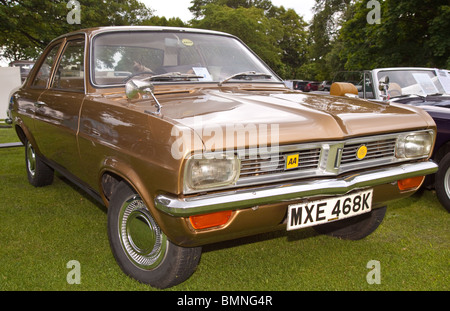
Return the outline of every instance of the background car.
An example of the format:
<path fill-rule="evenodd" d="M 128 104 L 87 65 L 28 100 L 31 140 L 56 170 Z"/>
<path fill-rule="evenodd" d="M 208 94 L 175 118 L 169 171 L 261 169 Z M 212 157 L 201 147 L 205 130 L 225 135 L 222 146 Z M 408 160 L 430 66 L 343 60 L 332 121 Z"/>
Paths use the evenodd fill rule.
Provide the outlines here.
<path fill-rule="evenodd" d="M 331 83 L 331 81 L 324 81 L 318 86 L 318 90 L 321 91 L 330 91 Z"/>
<path fill-rule="evenodd" d="M 293 83 L 293 89 L 296 90 L 304 91 L 306 86 L 309 82 L 308 81 L 298 80 L 294 80 Z"/>
<path fill-rule="evenodd" d="M 319 82 L 311 82 L 307 83 L 304 89 L 305 92 L 316 91 L 317 91 L 320 84 Z"/>
<path fill-rule="evenodd" d="M 437 126 L 437 135 L 434 150 L 432 157 L 439 165 L 439 170 L 435 175 L 428 178 L 426 185 L 430 187 L 434 187 L 439 200 L 444 207 L 450 212 L 450 92 L 450 75 L 448 71 L 434 68 L 402 67 L 395 67 L 391 68 L 380 68 L 364 72 L 364 78 L 365 84 L 361 94 L 362 97 L 367 99 L 384 100 L 394 103 L 398 103 L 407 104 L 421 108 L 428 112 L 434 120 Z M 385 94 L 383 84 L 387 85 L 387 94 Z"/>

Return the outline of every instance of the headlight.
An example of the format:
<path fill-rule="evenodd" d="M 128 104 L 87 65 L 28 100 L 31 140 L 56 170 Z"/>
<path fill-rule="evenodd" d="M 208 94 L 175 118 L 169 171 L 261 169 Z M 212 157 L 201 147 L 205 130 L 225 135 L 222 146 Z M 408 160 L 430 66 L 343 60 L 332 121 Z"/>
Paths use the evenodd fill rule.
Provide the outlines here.
<path fill-rule="evenodd" d="M 424 131 L 420 132 L 415 132 L 403 134 L 398 138 L 396 146 L 396 158 L 417 158 L 429 156 L 433 147 L 434 135 L 434 131 Z"/>
<path fill-rule="evenodd" d="M 188 159 L 185 170 L 185 190 L 197 190 L 215 188 L 233 184 L 238 180 L 240 169 L 240 162 L 238 158 L 234 157 L 228 157 L 224 156 L 220 158 L 202 158 L 198 159 L 194 157 Z"/>

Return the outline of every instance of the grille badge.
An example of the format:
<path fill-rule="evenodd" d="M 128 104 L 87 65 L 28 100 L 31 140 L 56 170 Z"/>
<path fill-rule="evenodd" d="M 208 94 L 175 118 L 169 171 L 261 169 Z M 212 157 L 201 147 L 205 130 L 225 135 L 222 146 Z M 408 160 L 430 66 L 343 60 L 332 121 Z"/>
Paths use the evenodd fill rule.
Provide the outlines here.
<path fill-rule="evenodd" d="M 366 157 L 368 149 L 367 149 L 366 145 L 361 145 L 357 150 L 356 154 L 356 158 L 359 160 L 363 160 Z"/>
<path fill-rule="evenodd" d="M 297 153 L 298 154 L 294 154 L 288 155 L 286 156 L 285 167 L 286 170 L 294 168 L 297 168 L 299 165 L 299 154 Z"/>

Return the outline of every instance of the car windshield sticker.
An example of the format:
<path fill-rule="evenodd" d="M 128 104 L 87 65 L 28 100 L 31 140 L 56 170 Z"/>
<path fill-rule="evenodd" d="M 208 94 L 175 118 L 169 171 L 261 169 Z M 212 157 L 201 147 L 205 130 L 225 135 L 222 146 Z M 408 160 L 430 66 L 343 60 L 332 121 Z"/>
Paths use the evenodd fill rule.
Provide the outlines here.
<path fill-rule="evenodd" d="M 202 76 L 202 78 L 199 78 L 199 81 L 211 81 L 213 80 L 207 68 L 203 67 L 194 67 L 192 68 L 196 76 Z"/>
<path fill-rule="evenodd" d="M 186 46 L 193 46 L 194 44 L 192 40 L 188 39 L 182 39 L 182 43 Z"/>

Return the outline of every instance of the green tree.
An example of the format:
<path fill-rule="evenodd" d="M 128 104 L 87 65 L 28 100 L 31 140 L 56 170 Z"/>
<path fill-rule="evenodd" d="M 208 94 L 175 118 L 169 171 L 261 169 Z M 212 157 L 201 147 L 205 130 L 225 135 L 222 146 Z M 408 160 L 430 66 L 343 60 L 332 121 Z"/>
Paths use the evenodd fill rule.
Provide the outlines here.
<path fill-rule="evenodd" d="M 245 8 L 249 8 L 254 7 L 262 9 L 266 11 L 272 8 L 272 4 L 270 0 L 191 0 L 192 6 L 188 9 L 194 14 L 195 18 L 199 18 L 205 16 L 203 11 L 206 5 L 211 4 L 216 4 L 222 6 L 227 6 L 231 8 L 236 9 L 240 7 Z"/>
<path fill-rule="evenodd" d="M 450 38 L 447 33 L 450 28 L 450 7 L 447 0 L 386 0 L 381 3 L 381 20 L 379 24 L 368 22 L 367 17 L 372 7 L 367 8 L 368 0 L 361 0 L 356 2 L 353 17 L 346 22 L 341 29 L 340 40 L 345 43 L 340 56 L 344 62 L 346 70 L 355 70 L 370 69 L 378 67 L 419 66 L 444 68 L 450 66 Z"/>
<path fill-rule="evenodd" d="M 117 25 L 136 25 L 151 17 L 152 11 L 143 4 L 136 0 L 105 0 L 101 1 L 91 0 L 79 0 L 81 17 L 80 24 L 68 24 L 67 15 L 73 9 L 66 7 L 69 1 L 53 0 L 0 0 L 0 17 L 1 23 L 0 30 L 0 44 L 3 48 L 3 58 L 16 60 L 28 58 L 32 59 L 36 58 L 49 42 L 56 37 L 65 33 L 83 28 Z"/>
<path fill-rule="evenodd" d="M 157 16 L 153 16 L 148 19 L 143 20 L 140 24 L 141 25 L 157 26 L 178 27 L 188 27 L 189 25 L 185 23 L 179 18 L 171 18 L 167 19 L 166 17 L 162 16 L 163 17 Z"/>
<path fill-rule="evenodd" d="M 282 39 L 282 27 L 279 21 L 265 17 L 263 10 L 255 7 L 247 8 L 240 7 L 236 9 L 231 8 L 227 6 L 223 6 L 214 4 L 207 4 L 203 9 L 204 18 L 199 20 L 192 20 L 192 26 L 198 28 L 208 29 L 226 32 L 237 36 L 242 40 L 270 66 L 276 70 L 282 68 L 281 56 L 282 52 L 276 43 Z"/>
<path fill-rule="evenodd" d="M 243 0 L 193 0 L 191 10 L 198 18 L 191 21 L 192 26 L 199 28 L 211 29 L 234 34 L 241 39 L 251 48 L 271 67 L 282 77 L 286 79 L 295 78 L 298 73 L 299 69 L 306 60 L 305 52 L 307 35 L 305 29 L 307 25 L 302 18 L 293 10 L 275 6 L 268 0 L 257 0 L 253 1 Z"/>
<path fill-rule="evenodd" d="M 450 69 L 450 38 L 445 30 L 450 30 L 450 5 L 442 5 L 438 7 L 436 16 L 431 20 L 429 29 L 430 37 L 428 43 L 428 48 L 432 50 L 434 62 L 436 65 L 436 67 Z"/>
<path fill-rule="evenodd" d="M 341 26 L 349 17 L 352 11 L 352 1 L 348 0 L 316 0 L 314 8 L 314 15 L 311 23 L 309 27 L 308 50 L 308 58 L 309 62 L 313 62 L 314 66 L 306 63 L 301 70 L 305 75 L 304 79 L 325 80 L 332 79 L 335 71 L 343 67 L 339 57 L 339 48 L 342 46 L 338 43 L 339 33 Z"/>
<path fill-rule="evenodd" d="M 281 57 L 281 61 L 283 64 L 283 68 L 278 72 L 284 79 L 295 79 L 300 73 L 300 67 L 307 62 L 307 30 L 306 32 L 307 23 L 292 9 L 285 9 L 283 6 L 279 7 L 273 6 L 266 14 L 267 17 L 277 20 L 281 23 L 282 31 L 282 37 L 277 43 L 282 52 Z"/>

